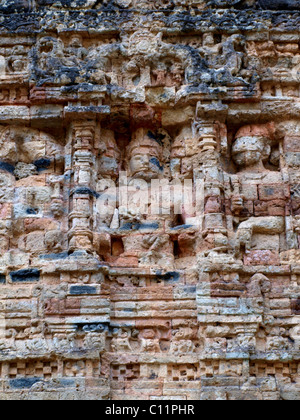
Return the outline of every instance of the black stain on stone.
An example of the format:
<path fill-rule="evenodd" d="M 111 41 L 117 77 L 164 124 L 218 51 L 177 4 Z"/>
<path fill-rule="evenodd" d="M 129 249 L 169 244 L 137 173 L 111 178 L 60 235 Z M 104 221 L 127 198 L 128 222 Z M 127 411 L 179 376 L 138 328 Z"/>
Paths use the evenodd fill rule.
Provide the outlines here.
<path fill-rule="evenodd" d="M 96 198 L 98 198 L 101 196 L 97 192 L 86 187 L 79 187 L 72 191 L 71 195 L 73 194 L 84 195 L 88 195 L 92 196 Z"/>
<path fill-rule="evenodd" d="M 11 379 L 9 382 L 11 388 L 18 389 L 28 389 L 30 388 L 37 383 L 42 381 L 42 379 L 40 378 L 32 377 L 28 377 L 26 378 L 21 378 Z"/>
<path fill-rule="evenodd" d="M 164 170 L 164 166 L 162 164 L 161 166 L 159 161 L 156 157 L 152 157 L 150 160 L 150 164 L 151 163 L 154 165 L 158 167 L 158 169 L 162 172 Z"/>
<path fill-rule="evenodd" d="M 158 133 L 153 133 L 150 129 L 147 134 L 148 137 L 152 140 L 156 142 L 161 146 L 163 146 L 163 140 L 164 140 L 166 136 L 164 134 Z"/>
<path fill-rule="evenodd" d="M 81 295 L 88 294 L 86 295 L 95 294 L 97 293 L 97 291 L 96 287 L 90 286 L 71 286 L 70 290 L 70 294 L 73 295 Z"/>
<path fill-rule="evenodd" d="M 0 284 L 5 284 L 6 282 L 6 276 L 2 274 L 0 274 Z"/>
<path fill-rule="evenodd" d="M 157 276 L 158 279 L 162 281 L 174 282 L 178 282 L 180 278 L 180 274 L 177 272 L 169 272 L 163 275 L 158 273 Z"/>
<path fill-rule="evenodd" d="M 75 83 L 77 78 L 80 76 L 80 71 L 78 68 L 72 67 L 67 67 L 63 66 L 58 70 L 57 75 L 58 78 L 67 77 L 70 81 L 70 85 Z"/>
<path fill-rule="evenodd" d="M 69 256 L 68 252 L 64 252 L 60 253 L 55 253 L 40 255 L 39 257 L 40 259 L 51 260 L 58 260 L 68 258 Z"/>
<path fill-rule="evenodd" d="M 29 0 L 7 0 L 3 2 L 3 0 L 2 1 L 2 5 L 0 5 L 0 12 L 3 13 L 7 13 L 11 14 L 17 12 L 28 12 L 32 10 L 31 1 Z"/>
<path fill-rule="evenodd" d="M 159 224 L 157 223 L 132 223 L 128 222 L 128 223 L 123 224 L 120 229 L 121 230 L 129 231 L 132 230 L 138 230 L 136 231 L 145 230 L 155 230 L 159 229 Z"/>
<path fill-rule="evenodd" d="M 300 5 L 299 0 L 258 0 L 258 3 L 263 9 L 270 10 L 282 11 L 287 10 L 300 10 Z"/>
<path fill-rule="evenodd" d="M 73 388 L 74 388 L 76 384 L 75 385 L 75 380 L 73 379 L 61 378 L 57 378 L 56 381 L 57 385 L 61 385 L 61 387 L 68 388 L 66 387 Z"/>
<path fill-rule="evenodd" d="M 123 230 L 128 231 L 133 229 L 133 224 L 131 223 L 126 223 L 122 225 L 120 229 L 121 230 Z"/>
<path fill-rule="evenodd" d="M 0 161 L 0 169 L 10 173 L 13 174 L 15 169 L 16 168 L 12 165 L 8 163 Z"/>
<path fill-rule="evenodd" d="M 139 224 L 136 224 L 132 227 L 136 230 L 144 230 L 148 229 L 155 230 L 159 229 L 159 224 L 157 223 L 144 223 Z"/>
<path fill-rule="evenodd" d="M 11 272 L 10 275 L 12 282 L 16 283 L 17 282 L 35 282 L 40 280 L 40 271 L 37 269 L 22 269 L 24 270 L 14 271 L 16 272 Z"/>
<path fill-rule="evenodd" d="M 90 332 L 100 332 L 108 331 L 109 329 L 109 324 L 104 322 L 101 322 L 97 323 L 77 323 L 75 326 L 77 331 Z"/>
<path fill-rule="evenodd" d="M 30 215 L 37 215 L 39 212 L 39 210 L 35 208 L 27 208 L 26 211 L 27 214 Z"/>
<path fill-rule="evenodd" d="M 177 230 L 184 229 L 194 228 L 193 227 L 195 226 L 191 225 L 186 224 L 178 226 L 177 226 L 170 229 L 175 231 Z"/>
<path fill-rule="evenodd" d="M 72 4 L 76 4 L 76 6 L 81 7 L 86 5 L 87 4 L 87 0 L 75 0 L 77 1 L 71 0 L 61 0 L 54 2 L 53 0 L 37 0 L 39 6 L 50 6 L 54 4 L 55 3 L 58 5 L 61 5 L 62 7 L 71 8 Z"/>
<path fill-rule="evenodd" d="M 34 164 L 36 167 L 38 172 L 40 172 L 49 168 L 51 164 L 51 160 L 46 158 L 42 158 L 40 159 L 35 161 Z"/>
<path fill-rule="evenodd" d="M 268 188 L 265 188 L 265 191 L 266 195 L 271 196 L 273 196 L 275 191 L 274 192 L 274 188 L 270 187 L 266 187 Z"/>
<path fill-rule="evenodd" d="M 196 288 L 197 290 L 196 286 L 185 286 L 184 288 L 184 292 L 187 293 L 196 293 Z"/>
<path fill-rule="evenodd" d="M 62 86 L 61 91 L 64 93 L 75 93 L 77 94 L 80 89 L 80 92 L 84 91 L 85 92 L 93 92 L 94 88 L 94 86 L 88 83 L 80 83 L 77 85 Z"/>
<path fill-rule="evenodd" d="M 236 6 L 242 2 L 244 0 L 208 0 L 207 5 L 211 7 L 220 7 L 224 8 L 229 7 Z"/>

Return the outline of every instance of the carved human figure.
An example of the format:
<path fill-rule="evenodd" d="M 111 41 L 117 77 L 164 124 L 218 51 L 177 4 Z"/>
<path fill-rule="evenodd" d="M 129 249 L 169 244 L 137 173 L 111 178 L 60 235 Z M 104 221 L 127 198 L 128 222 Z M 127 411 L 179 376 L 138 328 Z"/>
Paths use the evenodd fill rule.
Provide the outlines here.
<path fill-rule="evenodd" d="M 119 75 L 117 69 L 112 67 L 112 62 L 119 58 L 120 50 L 120 43 L 115 39 L 111 38 L 111 44 L 106 44 L 102 42 L 97 46 L 94 45 L 90 48 L 89 48 L 86 60 L 89 64 L 89 73 L 90 81 L 95 83 L 99 85 L 114 84 L 118 84 Z M 117 63 L 120 60 L 116 60 Z"/>
<path fill-rule="evenodd" d="M 141 222 L 147 219 L 149 214 L 151 184 L 151 180 L 157 180 L 162 178 L 164 172 L 163 157 L 163 148 L 160 136 L 148 129 L 140 128 L 133 133 L 132 140 L 127 149 L 127 156 L 128 190 L 127 202 L 121 203 L 119 210 L 120 214 L 120 218 L 124 223 L 133 222 Z"/>
<path fill-rule="evenodd" d="M 51 197 L 51 210 L 53 215 L 57 218 L 61 217 L 63 215 L 64 211 L 63 190 L 64 185 L 66 180 L 66 175 L 64 175 L 56 176 L 54 175 L 49 177 L 49 182 L 52 187 L 53 191 Z"/>
<path fill-rule="evenodd" d="M 162 144 L 162 140 L 159 134 L 158 135 L 149 129 L 139 128 L 133 133 L 131 142 L 127 150 L 129 162 L 128 161 L 129 176 L 133 178 L 140 178 L 148 181 L 152 179 L 161 178 L 163 173 L 164 168 L 162 164 L 162 155 L 163 151 Z"/>
<path fill-rule="evenodd" d="M 227 351 L 230 352 L 235 352 L 242 351 L 246 352 L 251 351 L 255 351 L 256 345 L 256 340 L 254 336 L 250 334 L 240 333 L 232 340 L 228 340 L 227 343 Z"/>
<path fill-rule="evenodd" d="M 159 50 L 159 45 L 160 37 L 154 35 L 150 32 L 146 30 L 138 30 L 128 40 L 123 37 L 123 48 L 125 47 L 124 51 L 128 61 L 125 62 L 123 67 L 124 71 L 123 83 L 124 87 L 135 90 L 135 89 L 151 84 L 150 67 L 150 63 L 152 55 Z"/>
<path fill-rule="evenodd" d="M 258 313 L 265 314 L 265 319 L 268 312 L 269 302 L 266 298 L 268 294 L 271 290 L 271 283 L 269 279 L 264 275 L 260 273 L 257 273 L 252 276 L 247 284 L 247 291 L 249 299 L 251 299 L 251 305 L 252 309 Z"/>
<path fill-rule="evenodd" d="M 175 86 L 179 87 L 182 84 L 184 76 L 184 72 L 182 64 L 179 62 L 172 62 L 172 65 L 160 61 L 157 65 L 153 66 L 151 73 L 152 79 L 152 86 L 161 86 L 170 87 Z"/>
<path fill-rule="evenodd" d="M 164 226 L 166 222 L 170 217 L 170 210 L 171 204 L 160 188 L 158 184 L 162 179 L 165 173 L 166 151 L 168 147 L 163 147 L 165 141 L 168 141 L 168 135 L 162 130 L 155 131 L 143 128 L 139 128 L 132 134 L 132 140 L 127 149 L 127 174 L 128 176 L 126 185 L 120 185 L 120 197 L 119 210 L 120 227 L 126 234 L 123 239 L 125 253 L 123 257 L 138 256 L 141 266 L 157 266 L 163 264 L 172 266 L 174 257 L 172 250 L 172 245 L 168 234 L 158 238 L 156 231 Z"/>
<path fill-rule="evenodd" d="M 239 34 L 235 34 L 227 37 L 223 36 L 221 41 L 216 44 L 212 33 L 207 33 L 204 37 L 203 47 L 200 47 L 200 50 L 212 70 L 214 77 L 218 80 L 230 81 L 237 84 L 244 84 L 255 81 L 256 72 L 248 70 L 249 65 L 245 47 L 245 38 Z"/>
<path fill-rule="evenodd" d="M 117 329 L 116 328 L 113 332 L 113 337 L 111 343 L 111 348 L 113 352 L 121 353 L 132 352 L 132 348 L 129 340 L 130 336 L 130 334 L 128 331 Z"/>
<path fill-rule="evenodd" d="M 72 332 L 72 334 L 55 334 L 52 341 L 53 345 L 54 348 L 57 353 L 69 352 L 73 350 L 75 346 L 75 336 Z"/>
<path fill-rule="evenodd" d="M 179 330 L 175 330 L 173 333 L 173 337 L 170 349 L 170 352 L 175 354 L 192 353 L 195 351 L 195 346 L 192 340 L 193 334 L 193 330 L 190 328 L 180 328 Z"/>
<path fill-rule="evenodd" d="M 12 53 L 7 62 L 7 69 L 8 73 L 19 74 L 24 74 L 24 73 L 27 69 L 28 64 L 26 58 L 26 51 L 24 47 L 22 46 L 17 46 L 13 48 Z"/>
<path fill-rule="evenodd" d="M 56 38 L 48 36 L 40 38 L 37 44 L 36 58 L 37 60 L 37 66 L 35 69 L 36 75 L 41 83 L 52 82 L 53 78 L 61 68 L 64 63 L 65 59 L 63 49 L 63 45 L 62 41 Z"/>
<path fill-rule="evenodd" d="M 84 82 L 89 74 L 88 72 L 82 72 L 83 62 L 86 60 L 88 53 L 86 49 L 83 45 L 83 40 L 80 34 L 75 34 L 71 36 L 68 46 L 64 46 L 62 39 L 50 36 L 45 36 L 38 40 L 37 46 L 33 53 L 36 64 L 34 71 L 37 79 L 40 85 L 54 82 L 63 85 L 71 83 L 77 83 Z"/>
<path fill-rule="evenodd" d="M 267 350 L 272 351 L 276 351 L 288 350 L 291 343 L 292 342 L 288 339 L 287 334 L 285 328 L 275 327 L 273 328 L 272 328 L 267 339 Z"/>
<path fill-rule="evenodd" d="M 300 326 L 298 325 L 294 326 L 290 329 L 289 334 L 290 338 L 293 340 L 294 344 L 296 350 L 300 350 Z"/>
<path fill-rule="evenodd" d="M 247 285 L 247 289 L 248 293 L 251 298 L 259 298 L 263 297 L 265 293 L 269 292 L 271 289 L 271 284 L 269 279 L 265 276 L 262 274 L 258 273 L 251 277 L 251 278 L 248 284 Z"/>
<path fill-rule="evenodd" d="M 180 87 L 183 83 L 185 73 L 186 61 L 190 62 L 189 51 L 184 51 L 184 48 L 180 51 L 171 44 L 163 43 L 162 33 L 155 34 L 145 28 L 137 31 L 131 36 L 123 36 L 122 39 L 121 49 L 122 55 L 126 57 L 122 66 L 123 75 L 122 80 L 123 87 L 131 90 L 137 92 L 142 88 L 149 86 L 163 86 L 170 87 L 175 86 Z"/>
<path fill-rule="evenodd" d="M 46 232 L 45 237 L 45 244 L 47 248 L 50 252 L 61 252 L 63 249 L 63 245 L 64 237 L 63 233 L 59 230 L 53 230 L 55 231 L 50 231 Z"/>
<path fill-rule="evenodd" d="M 200 166 L 198 162 L 199 150 L 199 138 L 194 133 L 190 123 L 182 127 L 172 143 L 170 163 L 171 176 L 174 183 L 174 212 L 173 216 L 175 220 L 178 213 L 181 215 L 180 219 L 182 224 L 192 225 L 196 227 L 200 225 L 202 218 L 196 215 L 203 214 L 204 210 L 205 209 L 200 207 L 204 205 L 204 197 L 197 201 L 199 206 L 195 207 L 195 202 L 194 198 L 196 192 L 194 184 L 192 186 L 192 195 L 187 194 L 183 194 L 183 187 L 189 186 L 188 182 L 197 179 L 197 174 Z M 200 183 L 199 185 L 197 193 L 198 198 L 200 198 Z M 180 181 L 180 188 L 176 187 L 176 182 Z M 189 196 L 193 198 L 193 199 L 188 200 Z"/>
<path fill-rule="evenodd" d="M 121 158 L 121 154 L 115 139 L 113 131 L 107 130 L 101 130 L 101 137 L 102 138 L 101 145 L 100 155 L 97 160 L 98 170 L 98 180 L 96 189 L 97 195 L 95 206 L 95 218 L 94 223 L 96 231 L 106 228 L 115 228 L 119 227 L 119 214 L 118 209 L 119 199 L 119 193 L 117 185 L 117 180 L 119 176 Z"/>
<path fill-rule="evenodd" d="M 150 353 L 154 353 L 161 352 L 161 350 L 159 342 L 159 338 L 157 338 L 157 335 L 155 331 L 151 329 L 145 329 L 141 334 L 140 343 L 141 341 L 141 347 L 140 351 L 143 352 Z"/>
<path fill-rule="evenodd" d="M 279 235 L 284 232 L 284 220 L 286 200 L 285 189 L 281 173 L 275 170 L 271 170 L 266 167 L 271 155 L 271 146 L 274 141 L 275 129 L 273 124 L 265 124 L 263 125 L 252 125 L 243 127 L 237 132 L 232 147 L 232 158 L 238 169 L 237 175 L 230 176 L 230 181 L 232 190 L 230 194 L 231 204 L 231 210 L 237 224 L 238 224 L 236 245 L 238 250 L 244 246 L 247 252 L 251 249 L 252 239 L 254 234 Z"/>
<path fill-rule="evenodd" d="M 90 332 L 85 336 L 84 345 L 85 348 L 92 349 L 100 352 L 104 350 L 105 348 L 106 335 L 106 331 L 101 331 L 103 332 Z"/>
<path fill-rule="evenodd" d="M 87 51 L 83 46 L 83 40 L 81 36 L 77 34 L 71 36 L 68 46 L 64 49 L 65 56 L 70 66 L 80 66 L 81 62 L 85 59 L 87 55 Z"/>
<path fill-rule="evenodd" d="M 0 197 L 2 205 L 2 217 L 6 220 L 6 224 L 14 219 L 14 234 L 6 233 L 14 238 L 16 242 L 11 241 L 11 247 L 17 247 L 29 251 L 37 252 L 45 250 L 44 235 L 47 228 L 54 231 L 61 231 L 61 223 L 54 221 L 49 211 L 49 205 L 53 195 L 57 197 L 52 181 L 56 177 L 60 178 L 60 174 L 63 170 L 63 147 L 51 136 L 38 130 L 20 126 L 0 126 L 0 142 L 3 146 L 0 151 L 0 184 L 1 188 Z M 22 227 L 22 223 L 34 219 L 44 219 L 44 223 L 37 226 L 37 231 L 32 227 L 27 231 Z M 48 244 L 46 248 L 51 249 L 51 242 L 56 250 L 60 247 L 57 241 L 53 241 L 48 235 Z M 1 187 L 1 179 L 6 180 Z M 17 243 L 20 238 L 21 242 Z M 11 210 L 8 212 L 9 206 Z"/>
<path fill-rule="evenodd" d="M 266 170 L 264 164 L 269 157 L 271 152 L 271 142 L 274 135 L 274 127 L 271 123 L 267 125 L 258 125 L 246 126 L 240 129 L 237 133 L 232 148 L 232 155 L 235 162 L 240 169 L 240 172 L 245 173 L 265 172 Z"/>
<path fill-rule="evenodd" d="M 3 332 L 5 333 L 3 335 L 1 331 L 0 340 L 0 351 L 2 352 L 11 351 L 9 352 L 16 350 L 16 341 L 17 331 L 14 329 L 9 329 Z"/>
<path fill-rule="evenodd" d="M 223 60 L 224 58 L 226 68 L 229 70 L 232 76 L 237 76 L 242 68 L 244 53 L 238 51 L 238 47 L 243 46 L 244 42 L 241 36 L 238 35 L 234 35 L 224 42 L 222 47 L 223 51 Z"/>

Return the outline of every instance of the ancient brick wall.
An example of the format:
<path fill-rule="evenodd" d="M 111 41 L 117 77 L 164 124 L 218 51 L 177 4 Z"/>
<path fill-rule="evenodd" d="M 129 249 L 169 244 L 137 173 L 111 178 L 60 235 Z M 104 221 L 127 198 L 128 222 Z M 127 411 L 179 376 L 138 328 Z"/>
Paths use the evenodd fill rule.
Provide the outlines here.
<path fill-rule="evenodd" d="M 300 395 L 300 90 L 300 5 L 294 0 L 1 0 L 0 13 L 0 399 L 179 399 L 188 400 L 299 399 Z"/>

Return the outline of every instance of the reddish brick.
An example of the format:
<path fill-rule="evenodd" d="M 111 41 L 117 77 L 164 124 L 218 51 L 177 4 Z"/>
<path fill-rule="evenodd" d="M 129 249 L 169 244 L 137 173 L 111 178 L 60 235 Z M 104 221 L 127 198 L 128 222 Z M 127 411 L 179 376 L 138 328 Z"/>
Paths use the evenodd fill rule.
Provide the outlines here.
<path fill-rule="evenodd" d="M 284 185 L 271 184 L 269 185 L 261 185 L 258 187 L 259 195 L 259 199 L 264 201 L 277 200 L 284 200 L 288 197 L 290 196 L 289 187 Z"/>
<path fill-rule="evenodd" d="M 205 212 L 206 214 L 211 213 L 220 213 L 221 209 L 221 206 L 220 197 L 208 197 L 206 201 L 205 210 Z"/>
<path fill-rule="evenodd" d="M 278 253 L 274 251 L 264 250 L 254 250 L 256 251 L 251 251 L 245 255 L 244 260 L 244 264 L 248 266 L 251 265 L 279 265 L 280 261 Z"/>
<path fill-rule="evenodd" d="M 0 218 L 1 220 L 6 219 L 11 217 L 12 210 L 12 206 L 11 203 L 1 203 L 0 206 Z"/>
<path fill-rule="evenodd" d="M 260 216 L 285 216 L 286 214 L 286 202 L 283 200 L 272 200 L 270 201 L 255 201 L 254 206 L 254 212 L 255 216 L 259 217 Z"/>
<path fill-rule="evenodd" d="M 25 232 L 27 233 L 37 231 L 46 231 L 59 229 L 59 226 L 57 221 L 50 219 L 43 218 L 41 219 L 26 219 L 24 220 L 24 224 Z"/>
<path fill-rule="evenodd" d="M 45 302 L 45 314 L 49 316 L 50 315 L 61 315 L 59 316 L 66 315 L 80 315 L 80 311 L 81 301 L 80 299 L 74 299 L 76 298 L 72 299 L 66 299 L 62 300 L 56 299 L 51 299 Z"/>
<path fill-rule="evenodd" d="M 231 200 L 227 199 L 225 201 L 225 211 L 226 215 L 232 215 L 232 211 Z"/>
<path fill-rule="evenodd" d="M 160 123 L 160 116 L 156 114 L 155 110 L 149 106 L 144 104 L 140 105 L 139 104 L 135 104 L 131 106 L 130 113 L 132 127 L 137 128 L 141 127 L 146 128 L 144 127 L 152 128 L 159 127 Z"/>
<path fill-rule="evenodd" d="M 240 215 L 242 217 L 250 217 L 254 215 L 254 205 L 253 201 L 244 201 L 244 207 L 241 212 Z"/>
<path fill-rule="evenodd" d="M 40 104 L 45 103 L 46 99 L 46 88 L 42 87 L 33 87 L 30 91 L 30 101 L 34 104 Z"/>
<path fill-rule="evenodd" d="M 114 262 L 114 266 L 119 267 L 138 267 L 139 263 L 139 261 L 138 257 L 120 257 Z"/>

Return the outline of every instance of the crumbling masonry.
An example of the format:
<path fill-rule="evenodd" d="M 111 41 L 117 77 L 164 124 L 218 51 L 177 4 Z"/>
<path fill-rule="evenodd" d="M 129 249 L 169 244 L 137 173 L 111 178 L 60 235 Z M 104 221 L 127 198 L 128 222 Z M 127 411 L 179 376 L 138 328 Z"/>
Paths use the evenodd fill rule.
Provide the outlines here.
<path fill-rule="evenodd" d="M 300 4 L 293 0 L 1 0 L 0 20 L 0 399 L 176 399 L 189 400 L 300 399 Z M 141 212 L 136 199 L 136 190 L 148 196 L 153 179 L 184 182 L 190 179 L 199 198 L 193 210 L 174 202 L 170 212 Z M 124 174 L 131 186 L 140 179 L 142 187 L 127 190 L 127 207 L 120 200 Z M 165 196 L 159 209 L 164 210 Z"/>

